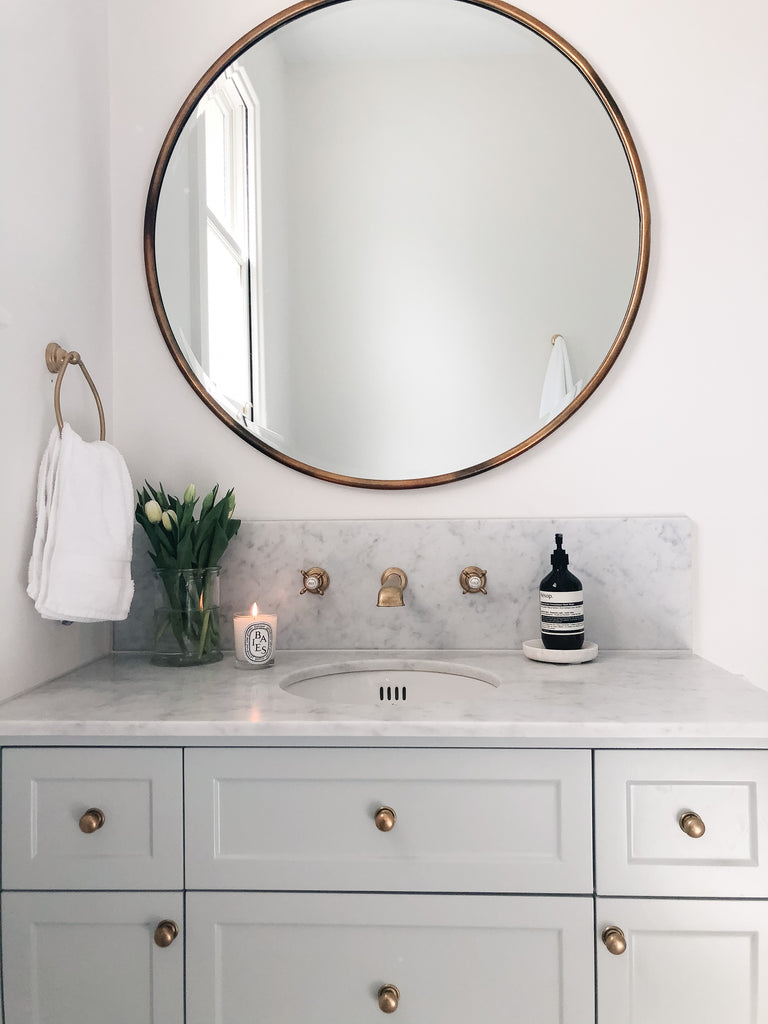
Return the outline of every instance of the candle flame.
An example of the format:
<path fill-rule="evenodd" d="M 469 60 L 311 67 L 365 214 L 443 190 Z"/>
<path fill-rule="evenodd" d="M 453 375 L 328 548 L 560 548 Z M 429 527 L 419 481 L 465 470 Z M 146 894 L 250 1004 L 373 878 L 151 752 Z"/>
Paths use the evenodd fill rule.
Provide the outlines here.
<path fill-rule="evenodd" d="M 254 602 L 251 608 L 251 616 L 255 619 L 258 615 L 258 611 L 259 611 L 257 603 Z"/>

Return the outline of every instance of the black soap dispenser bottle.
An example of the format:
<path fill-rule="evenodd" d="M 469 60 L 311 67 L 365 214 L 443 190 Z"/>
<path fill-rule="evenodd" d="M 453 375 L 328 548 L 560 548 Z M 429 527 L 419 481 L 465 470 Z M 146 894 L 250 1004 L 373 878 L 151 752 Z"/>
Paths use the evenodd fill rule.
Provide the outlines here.
<path fill-rule="evenodd" d="M 580 580 L 568 570 L 568 555 L 562 547 L 563 534 L 555 533 L 556 547 L 551 556 L 552 571 L 540 582 L 540 605 L 541 639 L 545 648 L 551 650 L 578 650 L 583 646 L 584 639 L 583 589 Z"/>

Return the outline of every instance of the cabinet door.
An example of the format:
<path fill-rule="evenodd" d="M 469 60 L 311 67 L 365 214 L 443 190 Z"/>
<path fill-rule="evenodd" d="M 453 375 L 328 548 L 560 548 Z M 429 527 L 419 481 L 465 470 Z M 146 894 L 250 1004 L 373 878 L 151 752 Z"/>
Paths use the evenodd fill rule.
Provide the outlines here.
<path fill-rule="evenodd" d="M 688 1021 L 704 1024 L 759 1024 L 768 1020 L 768 904 L 761 901 L 597 899 L 598 1020 L 616 1024 L 678 1024 Z M 624 934 L 627 949 L 619 955 L 612 955 L 600 940 L 606 927 L 619 927 Z"/>
<path fill-rule="evenodd" d="M 195 889 L 307 890 L 544 893 L 592 893 L 591 766 L 589 751 L 527 750 L 288 749 L 248 750 L 199 749 L 186 752 L 186 886 Z M 381 823 L 379 812 L 390 807 L 395 814 Z"/>
<path fill-rule="evenodd" d="M 189 893 L 187 907 L 188 935 L 187 1024 L 353 1024 L 380 1019 L 379 992 L 389 985 L 399 994 L 396 1020 L 401 1024 L 498 1024 L 502 1021 L 528 1021 L 537 1024 L 583 1024 L 594 1020 L 593 906 L 588 897 L 497 897 L 383 894 L 244 894 L 222 893 Z"/>
<path fill-rule="evenodd" d="M 170 919 L 182 928 L 183 899 L 181 893 L 31 893 L 14 892 L 2 894 L 2 963 L 6 1024 L 159 1024 L 183 1024 L 183 941 L 180 935 L 166 947 L 158 946 L 153 935 L 160 921 Z"/>

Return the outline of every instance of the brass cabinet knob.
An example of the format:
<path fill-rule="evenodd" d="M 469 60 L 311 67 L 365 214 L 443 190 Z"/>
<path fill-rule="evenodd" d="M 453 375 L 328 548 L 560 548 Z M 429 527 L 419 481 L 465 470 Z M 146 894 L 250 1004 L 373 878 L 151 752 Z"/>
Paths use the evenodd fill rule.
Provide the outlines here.
<path fill-rule="evenodd" d="M 394 810 L 387 806 L 382 806 L 375 812 L 374 819 L 377 829 L 383 832 L 388 832 L 394 827 L 396 820 L 396 814 Z"/>
<path fill-rule="evenodd" d="M 679 819 L 679 825 L 681 829 L 685 834 L 694 839 L 701 838 L 704 834 L 706 830 L 704 823 L 700 816 L 694 812 L 690 811 L 682 814 Z"/>
<path fill-rule="evenodd" d="M 392 984 L 382 985 L 378 992 L 378 1004 L 383 1013 L 392 1013 L 396 1011 L 398 1007 L 400 996 L 398 988 Z"/>
<path fill-rule="evenodd" d="M 79 820 L 79 828 L 83 833 L 90 834 L 95 832 L 102 828 L 105 823 L 105 816 L 103 811 L 98 808 L 90 808 L 83 813 Z"/>
<path fill-rule="evenodd" d="M 154 932 L 154 940 L 157 946 L 165 948 L 171 945 L 174 940 L 178 937 L 179 931 L 178 925 L 174 921 L 166 919 L 159 922 Z"/>
<path fill-rule="evenodd" d="M 616 926 L 610 926 L 605 928 L 602 934 L 602 940 L 609 953 L 616 955 L 620 955 L 624 953 L 627 947 L 626 937 L 621 929 Z"/>

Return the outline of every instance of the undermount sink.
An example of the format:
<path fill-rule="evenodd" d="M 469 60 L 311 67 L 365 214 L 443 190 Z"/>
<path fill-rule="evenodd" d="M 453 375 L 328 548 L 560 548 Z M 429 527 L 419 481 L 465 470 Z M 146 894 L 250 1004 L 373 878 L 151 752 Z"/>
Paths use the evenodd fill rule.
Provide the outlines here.
<path fill-rule="evenodd" d="M 380 661 L 362 661 L 301 671 L 283 682 L 281 687 L 291 695 L 326 704 L 421 704 L 443 700 L 473 700 L 492 694 L 500 681 L 490 674 L 451 663 L 439 662 L 394 660 Z"/>

